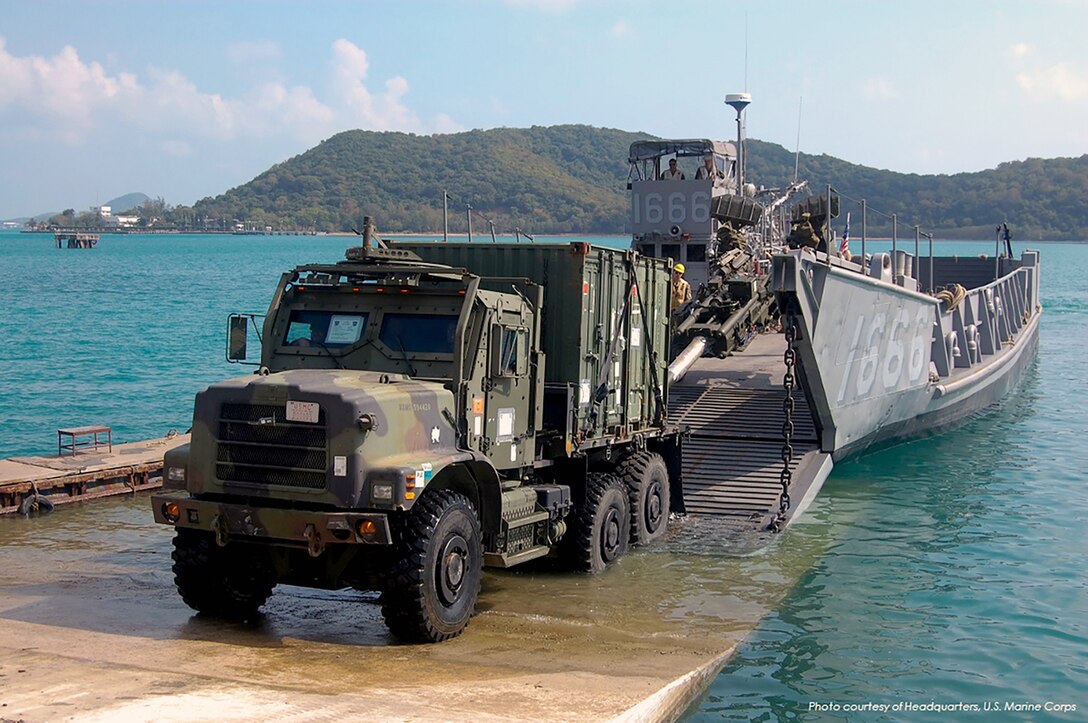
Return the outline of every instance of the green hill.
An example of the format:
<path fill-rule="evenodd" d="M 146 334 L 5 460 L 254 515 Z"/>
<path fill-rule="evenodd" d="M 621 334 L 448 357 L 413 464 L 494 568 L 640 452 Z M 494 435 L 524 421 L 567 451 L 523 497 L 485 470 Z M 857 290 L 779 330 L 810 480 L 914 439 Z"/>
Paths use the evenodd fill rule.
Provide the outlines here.
<path fill-rule="evenodd" d="M 506 128 L 433 136 L 356 130 L 337 134 L 307 152 L 274 166 L 246 184 L 194 204 L 195 217 L 208 218 L 225 227 L 234 221 L 286 229 L 335 231 L 361 227 L 363 215 L 372 215 L 382 231 L 441 231 L 443 188 L 450 193 L 451 230 L 464 232 L 466 203 L 481 215 L 473 218 L 474 232 L 487 233 L 484 217 L 493 219 L 500 233 L 518 228 L 533 233 L 623 233 L 626 228 L 627 149 L 634 140 L 654 137 L 646 134 L 574 125 L 521 129 Z M 903 236 L 914 223 L 943 237 L 989 238 L 994 224 L 1007 219 L 1015 226 L 1018 239 L 1088 239 L 1088 156 L 1008 163 L 979 173 L 927 176 L 872 169 L 827 156 L 800 155 L 799 172 L 817 193 L 829 182 L 846 198 L 866 199 L 871 210 L 897 214 Z M 766 185 L 780 185 L 793 175 L 794 154 L 778 145 L 752 140 L 749 146 L 748 177 Z M 869 217 L 870 234 L 886 233 L 890 227 L 875 211 Z"/>

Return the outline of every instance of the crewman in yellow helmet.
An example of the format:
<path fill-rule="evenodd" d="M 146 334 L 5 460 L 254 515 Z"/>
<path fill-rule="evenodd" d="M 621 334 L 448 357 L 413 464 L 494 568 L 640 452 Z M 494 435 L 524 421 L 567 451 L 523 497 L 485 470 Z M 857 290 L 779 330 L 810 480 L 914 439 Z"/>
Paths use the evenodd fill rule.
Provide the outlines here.
<path fill-rule="evenodd" d="M 673 267 L 672 284 L 672 288 L 671 311 L 673 312 L 692 300 L 692 294 L 690 284 L 682 277 L 686 270 L 682 263 L 678 263 Z"/>

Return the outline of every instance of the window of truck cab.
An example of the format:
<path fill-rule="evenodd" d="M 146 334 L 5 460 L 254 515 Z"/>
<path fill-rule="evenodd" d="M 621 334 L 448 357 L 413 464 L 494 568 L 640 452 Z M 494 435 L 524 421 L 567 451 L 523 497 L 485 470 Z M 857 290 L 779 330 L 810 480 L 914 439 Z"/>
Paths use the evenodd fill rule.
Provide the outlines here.
<path fill-rule="evenodd" d="M 312 347 L 338 349 L 353 346 L 363 338 L 369 316 L 368 312 L 295 309 L 291 312 L 282 345 L 301 348 Z"/>
<path fill-rule="evenodd" d="M 383 312 L 378 338 L 384 346 L 398 353 L 415 354 L 445 354 L 452 355 L 454 350 L 454 340 L 459 314 L 454 314 Z"/>

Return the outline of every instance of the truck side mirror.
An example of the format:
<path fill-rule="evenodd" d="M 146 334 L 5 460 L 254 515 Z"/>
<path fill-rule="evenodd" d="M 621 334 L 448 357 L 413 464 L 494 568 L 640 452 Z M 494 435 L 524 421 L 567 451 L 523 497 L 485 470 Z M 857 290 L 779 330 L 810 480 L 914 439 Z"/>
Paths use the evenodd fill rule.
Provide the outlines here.
<path fill-rule="evenodd" d="M 231 313 L 228 318 L 228 326 L 226 358 L 229 362 L 258 365 L 260 360 L 248 360 L 248 326 L 253 323 L 259 342 L 261 336 L 260 327 L 257 326 L 257 318 L 264 319 L 265 314 L 243 313 Z"/>
<path fill-rule="evenodd" d="M 227 360 L 236 362 L 245 361 L 247 356 L 247 333 L 249 320 L 245 317 L 232 315 L 229 320 Z"/>

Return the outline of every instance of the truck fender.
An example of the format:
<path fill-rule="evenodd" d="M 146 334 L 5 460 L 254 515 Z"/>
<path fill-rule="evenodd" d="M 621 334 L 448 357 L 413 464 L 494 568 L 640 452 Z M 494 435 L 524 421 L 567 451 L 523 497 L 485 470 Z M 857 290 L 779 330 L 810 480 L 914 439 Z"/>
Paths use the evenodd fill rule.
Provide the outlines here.
<path fill-rule="evenodd" d="M 500 482 L 497 472 L 487 459 L 465 452 L 443 467 L 428 485 L 427 489 L 447 489 L 465 495 L 474 505 L 479 513 L 482 533 L 497 533 L 500 527 L 502 503 Z"/>

